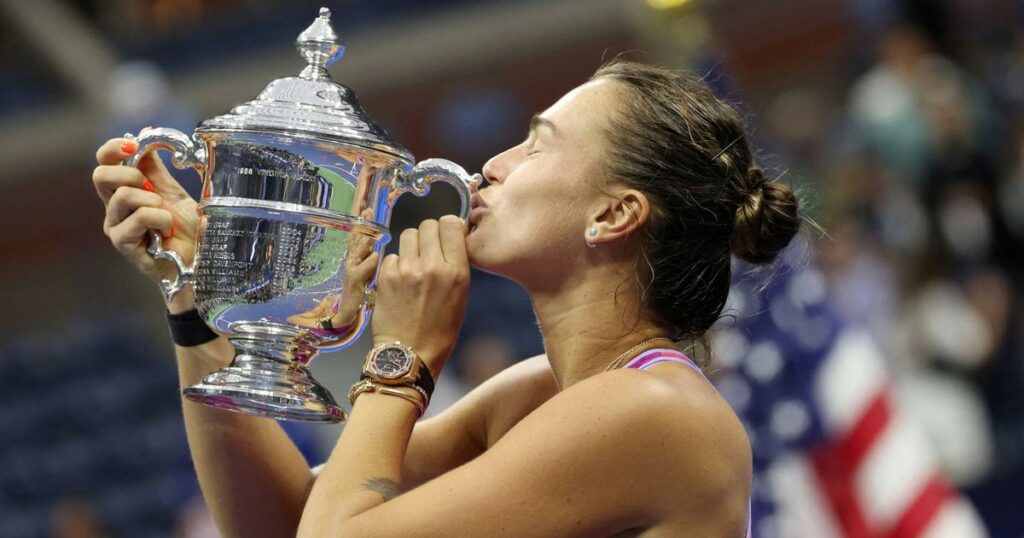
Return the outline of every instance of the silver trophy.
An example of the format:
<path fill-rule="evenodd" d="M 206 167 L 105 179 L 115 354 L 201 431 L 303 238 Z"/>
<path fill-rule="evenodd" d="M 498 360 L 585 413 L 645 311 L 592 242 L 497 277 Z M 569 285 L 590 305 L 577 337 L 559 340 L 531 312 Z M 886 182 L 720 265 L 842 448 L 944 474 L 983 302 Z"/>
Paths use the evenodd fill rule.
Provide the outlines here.
<path fill-rule="evenodd" d="M 332 81 L 326 69 L 345 51 L 330 23 L 330 11 L 322 7 L 318 18 L 298 37 L 297 48 L 308 64 L 299 76 L 273 80 L 255 100 L 236 107 L 227 114 L 201 122 L 191 137 L 170 128 L 145 129 L 137 139 L 140 149 L 126 164 L 136 166 L 143 156 L 156 149 L 171 150 L 175 167 L 196 169 L 203 177 L 197 247 L 193 266 L 187 266 L 176 252 L 162 249 L 160 234 L 151 233 L 149 253 L 174 264 L 177 278 L 161 283 L 168 299 L 189 284 L 194 287 L 198 312 L 213 330 L 227 337 L 237 351 L 233 363 L 183 391 L 187 398 L 224 409 L 288 420 L 338 423 L 346 416 L 329 392 L 312 377 L 307 367 L 320 349 L 337 349 L 352 343 L 367 326 L 379 264 L 365 264 L 371 252 L 381 252 L 390 238 L 388 227 L 393 204 L 404 192 L 425 196 L 434 181 L 452 184 L 461 198 L 461 218 L 467 219 L 471 194 L 481 180 L 450 161 L 431 159 L 418 163 L 365 114 L 351 90 Z"/>

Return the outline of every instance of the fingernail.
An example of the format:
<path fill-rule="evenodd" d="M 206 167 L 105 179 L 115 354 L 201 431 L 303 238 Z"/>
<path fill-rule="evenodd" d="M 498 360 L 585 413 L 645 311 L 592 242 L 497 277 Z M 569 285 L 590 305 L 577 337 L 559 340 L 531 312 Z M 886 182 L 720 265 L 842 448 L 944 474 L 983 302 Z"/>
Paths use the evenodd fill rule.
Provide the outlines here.
<path fill-rule="evenodd" d="M 132 154 L 136 151 L 137 147 L 137 143 L 133 141 L 125 141 L 120 146 L 120 150 L 124 153 L 128 154 Z"/>
<path fill-rule="evenodd" d="M 155 192 L 155 187 L 153 183 L 147 178 L 148 179 L 144 179 L 142 186 L 143 189 L 150 192 Z"/>

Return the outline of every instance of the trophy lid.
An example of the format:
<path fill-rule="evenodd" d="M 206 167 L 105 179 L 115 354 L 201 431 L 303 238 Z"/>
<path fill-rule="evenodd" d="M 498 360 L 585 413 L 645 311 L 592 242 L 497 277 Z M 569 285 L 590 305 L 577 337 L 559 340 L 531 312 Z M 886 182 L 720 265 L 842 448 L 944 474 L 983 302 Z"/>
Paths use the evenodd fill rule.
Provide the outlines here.
<path fill-rule="evenodd" d="M 297 37 L 296 47 L 308 64 L 297 77 L 288 77 L 274 80 L 253 100 L 234 107 L 229 113 L 200 122 L 197 132 L 233 130 L 280 132 L 286 134 L 313 136 L 361 146 L 391 154 L 411 163 L 413 156 L 366 115 L 352 90 L 332 80 L 326 68 L 342 56 L 345 49 L 330 23 L 330 10 L 324 7 L 311 25 Z"/>

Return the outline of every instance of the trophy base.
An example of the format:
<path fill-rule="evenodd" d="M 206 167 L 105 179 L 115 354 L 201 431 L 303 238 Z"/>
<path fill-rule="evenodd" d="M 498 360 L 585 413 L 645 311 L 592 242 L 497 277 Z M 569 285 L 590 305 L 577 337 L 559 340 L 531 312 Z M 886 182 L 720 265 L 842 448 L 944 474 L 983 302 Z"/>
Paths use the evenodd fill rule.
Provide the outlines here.
<path fill-rule="evenodd" d="M 273 360 L 239 355 L 232 365 L 207 375 L 199 384 L 184 388 L 183 395 L 188 399 L 225 410 L 283 420 L 325 423 L 337 423 L 346 420 L 345 413 L 326 388 L 314 380 L 305 366 L 281 363 Z"/>

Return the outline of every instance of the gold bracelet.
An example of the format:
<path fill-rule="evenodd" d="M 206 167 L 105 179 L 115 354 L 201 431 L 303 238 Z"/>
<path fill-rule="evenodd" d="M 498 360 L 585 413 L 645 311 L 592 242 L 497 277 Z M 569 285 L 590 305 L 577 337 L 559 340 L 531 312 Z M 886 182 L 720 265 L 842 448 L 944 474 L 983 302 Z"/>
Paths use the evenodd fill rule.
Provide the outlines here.
<path fill-rule="evenodd" d="M 366 392 L 377 392 L 381 394 L 400 397 L 414 404 L 419 412 L 418 416 L 422 416 L 425 411 L 427 404 L 426 396 L 423 391 L 413 385 L 402 385 L 399 387 L 406 387 L 415 389 L 419 397 L 404 391 L 397 387 L 392 387 L 378 384 L 368 379 L 364 379 L 353 385 L 349 393 L 349 400 L 353 407 L 358 396 Z"/>

